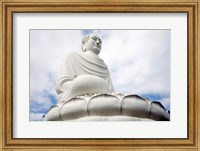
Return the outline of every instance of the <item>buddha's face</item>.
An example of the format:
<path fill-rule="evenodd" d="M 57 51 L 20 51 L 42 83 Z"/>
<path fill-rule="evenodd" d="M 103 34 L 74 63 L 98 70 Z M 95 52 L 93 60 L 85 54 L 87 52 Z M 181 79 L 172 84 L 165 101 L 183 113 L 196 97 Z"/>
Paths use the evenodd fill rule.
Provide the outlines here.
<path fill-rule="evenodd" d="M 102 42 L 100 38 L 92 34 L 91 34 L 87 42 L 84 44 L 86 51 L 88 51 L 88 50 L 93 52 L 98 55 L 99 54 L 101 50 L 101 46 Z"/>

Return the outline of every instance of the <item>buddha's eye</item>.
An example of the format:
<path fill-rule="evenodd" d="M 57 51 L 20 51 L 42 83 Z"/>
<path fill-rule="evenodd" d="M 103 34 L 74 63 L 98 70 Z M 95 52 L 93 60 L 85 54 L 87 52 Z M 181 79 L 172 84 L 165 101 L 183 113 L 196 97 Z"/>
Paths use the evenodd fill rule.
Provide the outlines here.
<path fill-rule="evenodd" d="M 96 37 L 92 37 L 92 39 L 96 41 L 98 39 Z"/>
<path fill-rule="evenodd" d="M 101 39 L 100 39 L 96 37 L 91 37 L 91 39 L 94 39 L 92 40 L 97 41 L 98 40 L 101 45 L 102 43 Z"/>

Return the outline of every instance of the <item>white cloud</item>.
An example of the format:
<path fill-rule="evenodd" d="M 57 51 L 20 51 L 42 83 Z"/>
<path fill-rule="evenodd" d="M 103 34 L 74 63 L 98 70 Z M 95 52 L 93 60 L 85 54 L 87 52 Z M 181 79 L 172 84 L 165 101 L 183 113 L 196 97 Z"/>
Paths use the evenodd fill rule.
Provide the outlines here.
<path fill-rule="evenodd" d="M 80 50 L 81 43 L 80 39 L 82 38 L 81 31 L 61 30 L 31 30 L 30 33 L 30 96 L 33 101 L 37 103 L 43 104 L 45 106 L 49 108 L 52 104 L 51 100 L 48 98 L 46 92 L 49 92 L 47 93 L 56 97 L 55 86 L 56 79 L 59 71 L 60 65 L 64 56 L 69 52 L 72 51 L 76 51 Z"/>
<path fill-rule="evenodd" d="M 108 65 L 110 70 L 114 86 L 117 92 L 121 91 L 124 93 L 134 93 L 145 94 L 152 93 L 156 94 L 157 93 L 165 95 L 169 93 L 170 85 L 170 30 L 116 30 L 114 31 L 110 31 L 110 34 L 106 34 L 105 38 L 103 40 L 103 48 L 101 54 L 102 57 Z"/>
<path fill-rule="evenodd" d="M 30 121 L 42 121 L 44 113 L 30 113 Z"/>

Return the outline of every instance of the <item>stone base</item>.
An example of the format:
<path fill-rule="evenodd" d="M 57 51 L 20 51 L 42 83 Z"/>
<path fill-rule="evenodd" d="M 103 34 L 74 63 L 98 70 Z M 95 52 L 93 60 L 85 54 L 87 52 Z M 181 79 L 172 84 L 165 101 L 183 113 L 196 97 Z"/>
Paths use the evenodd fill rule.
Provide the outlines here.
<path fill-rule="evenodd" d="M 88 116 L 76 119 L 70 120 L 67 121 L 87 121 L 85 122 L 90 121 L 154 121 L 154 120 L 143 118 L 134 117 L 128 116 L 119 115 L 117 116 Z"/>
<path fill-rule="evenodd" d="M 76 97 L 60 103 L 52 107 L 45 116 L 43 121 L 170 121 L 170 115 L 165 109 L 160 102 L 156 102 L 150 101 L 141 97 L 137 95 L 131 95 L 111 94 L 96 94 Z"/>

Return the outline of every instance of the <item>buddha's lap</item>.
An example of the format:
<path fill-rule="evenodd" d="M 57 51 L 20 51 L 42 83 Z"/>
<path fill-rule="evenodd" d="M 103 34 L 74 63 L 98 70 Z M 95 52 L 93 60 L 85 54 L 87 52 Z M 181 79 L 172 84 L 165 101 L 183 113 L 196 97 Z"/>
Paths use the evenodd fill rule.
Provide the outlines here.
<path fill-rule="evenodd" d="M 81 75 L 74 79 L 70 88 L 69 91 L 67 98 L 71 98 L 77 96 L 90 94 L 99 93 L 109 93 L 110 91 L 107 84 L 105 80 L 97 76 L 91 75 Z"/>

